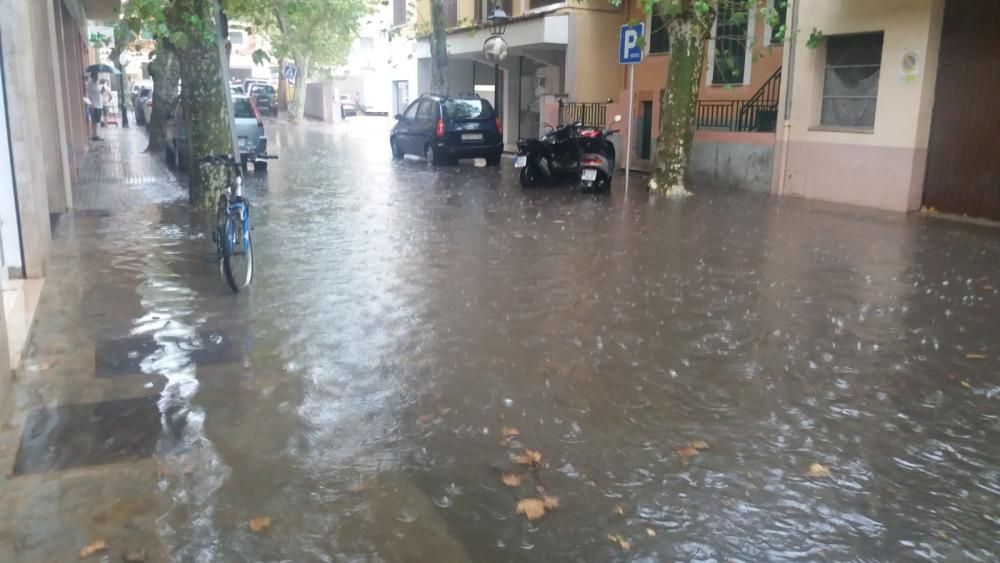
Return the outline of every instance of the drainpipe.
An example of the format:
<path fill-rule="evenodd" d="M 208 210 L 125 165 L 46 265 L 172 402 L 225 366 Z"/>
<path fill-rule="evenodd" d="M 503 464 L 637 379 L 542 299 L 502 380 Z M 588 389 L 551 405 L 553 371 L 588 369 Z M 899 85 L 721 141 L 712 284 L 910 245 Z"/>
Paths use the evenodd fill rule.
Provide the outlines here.
<path fill-rule="evenodd" d="M 789 137 L 791 129 L 791 113 L 793 92 L 796 49 L 798 34 L 798 16 L 799 0 L 790 0 L 792 5 L 792 25 L 785 28 L 791 30 L 792 39 L 789 43 L 789 49 L 783 125 L 783 140 L 780 167 L 780 175 L 778 185 L 778 195 L 784 195 L 785 189 L 785 181 L 787 173 L 787 164 Z"/>

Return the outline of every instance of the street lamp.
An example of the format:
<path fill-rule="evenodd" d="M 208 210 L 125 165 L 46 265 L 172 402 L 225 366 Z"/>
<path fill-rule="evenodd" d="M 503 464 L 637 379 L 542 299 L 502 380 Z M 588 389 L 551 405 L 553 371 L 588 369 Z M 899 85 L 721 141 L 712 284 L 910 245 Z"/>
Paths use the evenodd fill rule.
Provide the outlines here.
<path fill-rule="evenodd" d="M 492 60 L 495 66 L 494 81 L 494 107 L 498 117 L 502 115 L 500 100 L 500 71 L 499 64 L 507 55 L 507 45 L 501 36 L 505 33 L 506 25 L 511 20 L 500 4 L 497 4 L 487 18 L 490 25 L 491 36 L 486 41 L 484 45 L 484 54 L 488 60 Z"/>

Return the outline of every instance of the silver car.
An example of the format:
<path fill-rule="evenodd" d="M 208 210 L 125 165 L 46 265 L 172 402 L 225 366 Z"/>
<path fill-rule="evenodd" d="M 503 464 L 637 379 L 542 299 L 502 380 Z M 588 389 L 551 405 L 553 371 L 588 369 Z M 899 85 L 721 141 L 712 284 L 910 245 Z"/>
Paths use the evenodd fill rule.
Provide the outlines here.
<path fill-rule="evenodd" d="M 249 163 L 253 163 L 255 171 L 267 170 L 267 161 L 260 158 L 267 155 L 267 141 L 263 122 L 257 109 L 247 96 L 232 95 L 235 118 L 235 134 L 244 168 Z M 179 95 L 174 101 L 167 119 L 166 134 L 166 156 L 168 164 L 178 167 L 188 159 L 188 122 L 181 99 Z"/>

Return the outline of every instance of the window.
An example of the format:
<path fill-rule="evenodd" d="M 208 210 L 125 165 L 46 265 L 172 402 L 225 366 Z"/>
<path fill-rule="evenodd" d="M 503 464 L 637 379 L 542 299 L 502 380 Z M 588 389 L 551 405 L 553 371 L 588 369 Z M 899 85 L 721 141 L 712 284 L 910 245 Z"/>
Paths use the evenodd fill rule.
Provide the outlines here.
<path fill-rule="evenodd" d="M 657 5 L 654 4 L 652 13 L 650 17 L 648 26 L 649 30 L 649 37 L 648 50 L 649 54 L 665 53 L 669 52 L 669 36 L 665 20 L 660 16 Z"/>
<path fill-rule="evenodd" d="M 406 0 L 393 0 L 393 25 L 396 26 L 405 24 L 407 20 L 406 6 L 407 2 Z"/>
<path fill-rule="evenodd" d="M 250 101 L 244 97 L 239 99 L 233 99 L 234 118 L 253 118 L 256 116 Z"/>
<path fill-rule="evenodd" d="M 530 0 L 530 5 L 531 9 L 537 9 L 546 6 L 557 4 L 562 4 L 566 0 Z"/>
<path fill-rule="evenodd" d="M 874 125 L 883 41 L 883 32 L 852 35 L 830 36 L 826 39 L 826 60 L 822 96 L 821 125 L 827 126 L 866 129 L 871 129 Z"/>
<path fill-rule="evenodd" d="M 449 28 L 457 26 L 458 20 L 458 0 L 443 0 L 443 5 L 445 20 L 445 26 Z"/>
<path fill-rule="evenodd" d="M 778 45 L 783 44 L 785 32 L 782 28 L 786 25 L 788 0 L 769 0 L 769 7 L 774 9 L 776 13 L 776 17 L 767 23 L 767 36 L 765 42 L 769 45 Z"/>
<path fill-rule="evenodd" d="M 445 116 L 450 119 L 487 119 L 492 117 L 492 107 L 486 101 L 479 99 L 457 99 L 453 98 L 444 101 L 442 105 L 444 110 Z"/>
<path fill-rule="evenodd" d="M 419 105 L 420 107 L 421 100 L 418 99 L 411 104 L 407 109 L 404 114 L 404 118 L 408 120 L 412 120 L 416 118 L 418 109 Z"/>
<path fill-rule="evenodd" d="M 229 30 L 229 39 L 232 45 L 243 45 L 244 41 L 244 31 L 240 30 Z"/>
<path fill-rule="evenodd" d="M 433 120 L 438 118 L 438 113 L 437 102 L 431 99 L 426 99 L 421 102 L 419 110 L 417 112 L 417 119 L 429 119 Z"/>
<path fill-rule="evenodd" d="M 713 48 L 711 85 L 744 84 L 748 74 L 747 70 L 749 50 L 747 45 L 753 19 L 750 15 L 744 3 L 734 3 L 719 4 L 715 25 L 714 38 L 711 44 Z"/>

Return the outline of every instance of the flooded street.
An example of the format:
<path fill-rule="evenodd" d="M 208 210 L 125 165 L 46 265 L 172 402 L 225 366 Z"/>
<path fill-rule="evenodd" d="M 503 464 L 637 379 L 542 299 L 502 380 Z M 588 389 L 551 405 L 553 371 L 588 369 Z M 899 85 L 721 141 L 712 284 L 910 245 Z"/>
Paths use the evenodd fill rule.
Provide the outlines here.
<path fill-rule="evenodd" d="M 0 451 L 9 464 L 0 485 L 0 561 L 69 560 L 96 537 L 108 537 L 112 552 L 142 548 L 150 561 L 386 561 L 996 561 L 1000 548 L 1000 234 L 993 228 L 703 187 L 685 201 L 656 199 L 636 182 L 627 196 L 619 183 L 610 195 L 582 195 L 565 186 L 522 191 L 508 158 L 499 168 L 429 167 L 421 160 L 391 161 L 384 120 L 359 118 L 348 124 L 269 125 L 270 147 L 281 158 L 246 184 L 254 221 L 255 277 L 250 290 L 233 297 L 217 273 L 207 228 L 187 211 L 184 194 L 170 178 L 125 186 L 141 192 L 64 217 L 55 230 L 53 256 L 28 355 L 6 407 Z M 539 487 L 560 505 L 533 522 L 514 511 L 519 500 L 540 496 Z M 152 179 L 159 170 L 130 171 L 128 138 L 109 154 L 127 174 Z M 535 467 L 513 461 L 528 448 L 542 455 Z M 247 524 L 255 516 L 271 519 L 255 533 Z M 523 481 L 514 488 L 500 481 L 505 473 Z"/>

